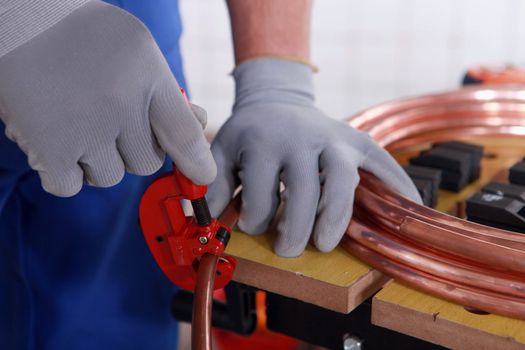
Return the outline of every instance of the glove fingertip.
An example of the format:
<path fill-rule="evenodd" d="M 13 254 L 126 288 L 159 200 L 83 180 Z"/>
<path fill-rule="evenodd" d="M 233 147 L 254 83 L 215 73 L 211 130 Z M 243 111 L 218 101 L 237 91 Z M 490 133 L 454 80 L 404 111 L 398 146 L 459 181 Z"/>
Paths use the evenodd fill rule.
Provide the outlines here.
<path fill-rule="evenodd" d="M 242 217 L 242 213 L 241 216 L 237 224 L 240 230 L 250 235 L 259 235 L 263 233 L 267 230 L 268 226 L 269 225 L 265 223 L 255 224 L 246 220 L 246 219 Z"/>
<path fill-rule="evenodd" d="M 295 247 L 281 242 L 277 242 L 274 246 L 274 251 L 278 256 L 286 258 L 294 258 L 298 257 L 302 255 L 304 251 L 304 248 L 302 248 L 295 246 Z"/>
<path fill-rule="evenodd" d="M 400 167 L 397 172 L 391 177 L 390 182 L 383 178 L 382 180 L 386 183 L 389 184 L 392 188 L 404 196 L 419 204 L 422 204 L 422 200 L 420 195 L 414 183 L 405 171 Z"/>
<path fill-rule="evenodd" d="M 320 214 L 318 221 L 314 230 L 313 238 L 313 242 L 319 251 L 326 253 L 332 251 L 337 247 L 345 233 L 353 214 L 352 203 L 344 205 L 347 209 L 335 215 L 330 215 L 326 210 Z"/>
<path fill-rule="evenodd" d="M 422 200 L 421 196 L 417 190 L 415 186 L 410 186 L 407 188 L 408 187 L 404 187 L 404 190 L 399 192 L 401 193 L 413 201 L 421 205 L 423 204 L 423 200 Z"/>
<path fill-rule="evenodd" d="M 402 168 L 400 164 L 384 149 L 375 143 L 371 143 L 371 149 L 365 163 L 360 165 L 366 170 L 371 172 L 392 188 L 412 200 L 420 204 L 423 202 L 414 184 L 406 172 Z"/>
<path fill-rule="evenodd" d="M 66 198 L 71 197 L 77 194 L 81 191 L 83 184 L 81 180 L 77 180 L 73 178 L 59 180 L 43 172 L 39 172 L 41 183 L 42 188 L 47 192 L 58 197 Z"/>
<path fill-rule="evenodd" d="M 292 258 L 301 256 L 305 250 L 306 244 L 302 244 L 298 242 L 293 242 L 286 238 L 286 234 L 283 234 L 282 230 L 278 227 L 279 234 L 274 244 L 274 252 L 279 256 L 288 258 Z"/>
<path fill-rule="evenodd" d="M 225 207 L 226 206 L 216 200 L 211 199 L 208 197 L 207 196 L 208 205 L 211 215 L 216 218 L 217 217 L 221 214 Z"/>
<path fill-rule="evenodd" d="M 420 195 L 412 181 L 408 177 L 406 180 L 400 181 L 394 181 L 388 182 L 382 179 L 385 183 L 389 184 L 394 190 L 413 201 L 419 204 L 423 203 Z"/>
<path fill-rule="evenodd" d="M 216 183 L 212 183 L 206 196 L 208 204 L 210 211 L 213 217 L 218 217 L 227 206 L 231 198 L 232 193 L 229 193 L 227 184 L 222 182 L 225 180 Z"/>
<path fill-rule="evenodd" d="M 203 140 L 201 145 L 195 147 L 191 150 L 180 150 L 176 149 L 167 152 L 178 168 L 183 174 L 195 183 L 199 185 L 209 185 L 214 181 L 217 175 L 217 166 L 212 154 L 206 142 Z"/>
<path fill-rule="evenodd" d="M 197 105 L 190 103 L 190 107 L 196 118 L 198 120 L 201 125 L 203 130 L 206 128 L 208 118 L 207 117 L 207 113 L 205 109 Z"/>
<path fill-rule="evenodd" d="M 314 243 L 318 250 L 324 253 L 326 253 L 330 252 L 336 248 L 339 243 L 340 239 L 335 240 L 333 239 L 329 239 L 333 237 L 330 237 L 326 238 L 321 236 L 314 241 Z"/>

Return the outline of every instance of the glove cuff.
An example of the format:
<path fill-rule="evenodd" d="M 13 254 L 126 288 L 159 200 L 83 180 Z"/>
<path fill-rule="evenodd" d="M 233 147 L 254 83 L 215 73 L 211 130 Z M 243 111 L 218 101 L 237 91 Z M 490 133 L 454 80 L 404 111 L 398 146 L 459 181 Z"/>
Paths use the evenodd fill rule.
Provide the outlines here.
<path fill-rule="evenodd" d="M 305 64 L 276 58 L 259 58 L 244 62 L 237 66 L 233 72 L 233 76 L 236 83 L 236 98 L 234 109 L 242 106 L 246 104 L 273 102 L 298 103 L 301 104 L 312 104 L 314 100 L 313 75 L 311 67 Z"/>
<path fill-rule="evenodd" d="M 39 34 L 50 28 L 78 8 L 82 6 L 91 0 L 21 0 L 7 0 L 0 3 L 0 57 L 1 57 L 32 39 Z"/>

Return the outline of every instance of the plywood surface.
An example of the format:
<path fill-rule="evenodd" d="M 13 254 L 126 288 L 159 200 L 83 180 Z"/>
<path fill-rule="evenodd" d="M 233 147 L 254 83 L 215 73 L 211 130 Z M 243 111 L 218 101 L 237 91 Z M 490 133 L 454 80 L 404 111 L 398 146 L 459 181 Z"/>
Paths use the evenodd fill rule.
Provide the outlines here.
<path fill-rule="evenodd" d="M 454 349 L 503 350 L 508 349 L 525 349 L 525 321 L 518 320 L 496 315 L 478 315 L 465 310 L 462 306 L 419 292 L 394 281 L 374 296 L 372 307 L 372 323 L 390 329 Z"/>
<path fill-rule="evenodd" d="M 256 236 L 250 236 L 240 232 L 234 232 L 227 248 L 227 254 L 237 257 L 238 263 L 234 277 L 235 281 L 314 304 L 337 312 L 348 313 L 379 289 L 388 279 L 384 275 L 361 262 L 339 247 L 330 253 L 322 253 L 309 245 L 303 255 L 297 258 L 282 258 L 274 254 L 272 250 L 273 240 L 276 234 L 272 233 Z"/>

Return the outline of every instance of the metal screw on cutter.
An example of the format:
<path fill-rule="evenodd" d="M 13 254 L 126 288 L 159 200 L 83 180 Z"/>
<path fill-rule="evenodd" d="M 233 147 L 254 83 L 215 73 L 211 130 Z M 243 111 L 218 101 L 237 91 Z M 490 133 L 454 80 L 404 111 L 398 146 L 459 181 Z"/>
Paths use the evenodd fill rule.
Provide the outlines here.
<path fill-rule="evenodd" d="M 204 245 L 208 243 L 208 238 L 204 236 L 200 236 L 198 239 L 200 243 Z"/>
<path fill-rule="evenodd" d="M 345 334 L 343 338 L 343 349 L 346 350 L 360 350 L 362 349 L 363 341 L 356 337 L 348 335 L 350 334 Z"/>

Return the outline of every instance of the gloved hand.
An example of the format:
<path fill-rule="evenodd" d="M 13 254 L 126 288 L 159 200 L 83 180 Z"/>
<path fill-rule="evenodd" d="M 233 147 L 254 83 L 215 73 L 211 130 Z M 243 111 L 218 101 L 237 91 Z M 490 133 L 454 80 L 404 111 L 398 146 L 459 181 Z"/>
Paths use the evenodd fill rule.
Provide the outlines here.
<path fill-rule="evenodd" d="M 285 190 L 282 195 L 285 205 L 283 215 L 277 227 L 278 235 L 274 249 L 279 256 L 294 257 L 302 253 L 312 233 L 314 243 L 320 251 L 326 252 L 334 249 L 344 234 L 352 215 L 354 193 L 359 181 L 358 167 L 370 171 L 387 184 L 413 200 L 420 201 L 419 195 L 411 180 L 393 158 L 366 134 L 327 117 L 314 106 L 314 98 L 311 69 L 304 64 L 274 59 L 256 59 L 242 64 L 236 68 L 233 74 L 236 81 L 236 99 L 232 115 L 219 132 L 212 144 L 212 151 L 218 166 L 218 177 L 210 187 L 208 197 L 213 216 L 219 214 L 230 200 L 237 185 L 242 183 L 242 207 L 238 224 L 240 229 L 251 234 L 259 234 L 267 229 L 279 204 L 280 180 L 284 184 Z"/>
<path fill-rule="evenodd" d="M 0 118 L 6 125 L 6 134 L 27 154 L 29 166 L 38 171 L 44 190 L 59 196 L 72 196 L 80 190 L 84 181 L 92 185 L 102 187 L 111 186 L 122 180 L 125 170 L 140 175 L 150 175 L 162 166 L 166 151 L 182 172 L 197 184 L 208 184 L 216 177 L 216 167 L 202 129 L 206 121 L 205 110 L 187 103 L 162 54 L 145 26 L 131 15 L 113 6 L 93 0 L 76 9 L 53 26 L 0 57 Z"/>

